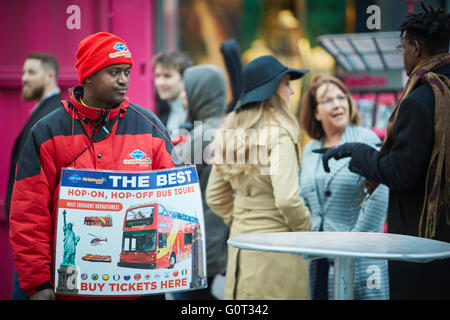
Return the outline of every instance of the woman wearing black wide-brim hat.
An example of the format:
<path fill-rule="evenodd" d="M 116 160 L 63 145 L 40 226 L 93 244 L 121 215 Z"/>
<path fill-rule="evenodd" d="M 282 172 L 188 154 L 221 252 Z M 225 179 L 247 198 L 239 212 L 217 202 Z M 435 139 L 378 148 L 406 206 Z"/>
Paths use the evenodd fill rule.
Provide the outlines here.
<path fill-rule="evenodd" d="M 215 157 L 206 192 L 207 203 L 216 214 L 222 217 L 227 224 L 231 226 L 230 237 L 251 233 L 302 231 L 310 231 L 310 213 L 299 195 L 298 178 L 300 167 L 299 124 L 289 109 L 289 100 L 293 92 L 288 82 L 301 78 L 309 70 L 293 69 L 285 66 L 272 56 L 262 56 L 248 63 L 242 70 L 242 85 L 240 98 L 220 129 L 213 144 Z M 225 299 L 307 299 L 308 278 L 306 261 L 297 256 L 275 253 L 241 250 L 229 246 L 226 278 Z"/>

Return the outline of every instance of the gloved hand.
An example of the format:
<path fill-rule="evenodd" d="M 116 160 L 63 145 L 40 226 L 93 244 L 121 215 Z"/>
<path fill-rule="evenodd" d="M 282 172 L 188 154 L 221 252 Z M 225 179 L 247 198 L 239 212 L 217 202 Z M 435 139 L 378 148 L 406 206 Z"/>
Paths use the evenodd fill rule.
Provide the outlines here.
<path fill-rule="evenodd" d="M 323 148 L 312 150 L 312 152 L 319 153 L 323 153 L 323 158 L 322 158 L 324 170 L 328 173 L 331 171 L 328 165 L 328 161 L 332 158 L 338 160 L 347 157 L 351 157 L 353 152 L 355 152 L 358 147 L 365 145 L 361 143 L 345 143 L 336 147 L 327 148 Z"/>
<path fill-rule="evenodd" d="M 30 300 L 55 300 L 55 295 L 53 291 L 53 289 L 46 289 L 38 291 L 30 296 Z"/>

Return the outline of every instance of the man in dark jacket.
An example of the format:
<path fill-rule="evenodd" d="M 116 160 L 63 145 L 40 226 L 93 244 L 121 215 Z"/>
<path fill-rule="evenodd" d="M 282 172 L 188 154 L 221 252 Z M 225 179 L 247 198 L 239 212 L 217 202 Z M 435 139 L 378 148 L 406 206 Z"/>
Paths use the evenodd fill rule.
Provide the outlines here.
<path fill-rule="evenodd" d="M 21 288 L 33 299 L 54 299 L 53 282 L 55 233 L 61 175 L 61 169 L 67 167 L 79 169 L 138 171 L 170 168 L 174 167 L 171 155 L 173 146 L 166 130 L 157 117 L 150 111 L 140 106 L 130 103 L 126 94 L 130 79 L 129 75 L 133 62 L 130 51 L 124 41 L 116 36 L 103 31 L 89 36 L 81 41 L 76 55 L 77 59 L 76 66 L 81 85 L 70 91 L 70 99 L 62 102 L 63 106 L 37 122 L 30 132 L 18 161 L 16 178 L 12 196 L 10 222 L 10 240 Z M 151 296 L 161 299 L 164 295 Z"/>
<path fill-rule="evenodd" d="M 5 199 L 5 213 L 8 221 L 9 220 L 10 210 L 11 198 L 15 177 L 17 163 L 19 156 L 30 130 L 34 124 L 44 116 L 61 106 L 60 99 L 61 101 L 60 90 L 57 85 L 57 80 L 59 67 L 56 59 L 53 55 L 42 52 L 29 53 L 24 63 L 22 75 L 22 100 L 27 101 L 36 101 L 37 103 L 33 108 L 30 115 L 18 136 L 15 140 L 11 156 L 8 180 Z M 27 295 L 19 287 L 16 272 L 14 274 L 14 279 L 13 299 L 27 299 Z"/>
<path fill-rule="evenodd" d="M 402 46 L 397 49 L 403 54 L 405 67 L 409 80 L 404 90 L 402 99 L 394 110 L 388 125 L 387 135 L 380 152 L 366 145 L 357 143 L 347 143 L 328 150 L 315 150 L 323 153 L 324 167 L 327 171 L 329 160 L 351 157 L 349 169 L 367 178 L 366 185 L 370 194 L 381 182 L 390 188 L 388 216 L 388 232 L 407 235 L 427 237 L 443 241 L 450 242 L 450 174 L 450 147 L 448 138 L 450 134 L 450 119 L 447 110 L 450 104 L 449 84 L 448 79 L 450 74 L 449 33 L 449 14 L 442 9 L 427 8 L 422 4 L 424 11 L 409 14 L 400 26 L 402 41 Z M 390 293 L 391 299 L 450 299 L 450 258 L 426 263 L 412 263 L 396 261 L 389 261 Z"/>
<path fill-rule="evenodd" d="M 11 157 L 7 191 L 5 201 L 5 215 L 9 221 L 11 196 L 13 187 L 17 162 L 20 153 L 30 130 L 35 123 L 50 112 L 61 106 L 61 101 L 60 90 L 57 85 L 57 79 L 59 67 L 56 59 L 52 54 L 35 52 L 28 55 L 24 63 L 22 75 L 22 99 L 25 101 L 37 101 L 37 103 L 33 108 L 29 117 L 15 141 Z"/>

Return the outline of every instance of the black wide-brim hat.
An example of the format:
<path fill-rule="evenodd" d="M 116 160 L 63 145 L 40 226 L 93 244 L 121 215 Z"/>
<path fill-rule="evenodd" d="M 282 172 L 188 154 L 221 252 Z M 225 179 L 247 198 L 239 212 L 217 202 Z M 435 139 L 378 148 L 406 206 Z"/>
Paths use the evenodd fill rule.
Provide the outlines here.
<path fill-rule="evenodd" d="M 305 69 L 293 69 L 285 66 L 273 56 L 267 55 L 256 58 L 246 65 L 245 65 L 242 71 L 242 92 L 234 110 L 235 111 L 250 103 L 264 101 L 273 95 L 277 89 L 282 78 L 288 73 L 292 81 L 300 78 L 310 70 Z"/>

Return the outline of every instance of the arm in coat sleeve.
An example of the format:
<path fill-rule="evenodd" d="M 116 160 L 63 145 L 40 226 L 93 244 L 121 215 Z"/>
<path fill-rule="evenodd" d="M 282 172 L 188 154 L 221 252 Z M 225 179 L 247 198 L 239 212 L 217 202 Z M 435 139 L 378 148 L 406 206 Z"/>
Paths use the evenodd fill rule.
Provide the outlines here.
<path fill-rule="evenodd" d="M 356 222 L 351 231 L 356 232 L 381 232 L 382 226 L 386 218 L 388 208 L 389 196 L 389 190 L 384 184 L 380 184 L 372 194 L 366 199 L 364 201 L 361 207 L 359 215 Z"/>
<path fill-rule="evenodd" d="M 206 201 L 208 205 L 213 212 L 219 216 L 223 218 L 224 222 L 228 225 L 232 224 L 233 217 L 232 216 L 234 208 L 233 201 L 233 190 L 230 183 L 228 181 L 224 180 L 219 171 L 215 165 L 213 165 L 209 178 L 206 190 Z"/>
<path fill-rule="evenodd" d="M 154 170 L 161 169 L 175 168 L 174 162 L 178 164 L 185 162 L 179 159 L 179 153 L 175 149 L 167 130 L 159 118 L 151 111 L 141 106 L 130 103 L 128 110 L 130 113 L 134 111 L 139 115 L 138 118 L 146 119 L 144 121 L 145 126 L 151 126 L 150 132 L 152 133 L 151 139 L 151 143 L 153 151 L 152 167 Z M 136 126 L 143 125 L 137 123 Z"/>
<path fill-rule="evenodd" d="M 380 184 L 373 193 L 364 200 L 361 206 L 359 215 L 355 224 L 350 230 L 354 232 L 381 232 L 383 223 L 386 218 L 388 208 L 389 196 L 389 190 L 386 185 Z M 371 132 L 365 137 L 364 142 L 374 148 L 379 150 L 380 139 L 376 135 Z"/>
<path fill-rule="evenodd" d="M 299 192 L 300 198 L 301 196 L 304 201 L 305 205 L 309 210 L 311 208 L 311 204 L 308 197 L 305 192 L 306 191 L 302 188 L 304 187 L 303 182 L 301 178 L 302 177 L 301 172 L 302 174 L 301 170 L 304 170 L 305 163 L 308 156 L 311 153 L 312 149 L 313 141 L 311 141 L 303 148 L 302 159 L 302 166 L 299 175 Z"/>
<path fill-rule="evenodd" d="M 407 191 L 415 185 L 425 175 L 433 144 L 434 134 L 433 113 L 428 109 L 432 106 L 427 106 L 416 99 L 406 98 L 400 107 L 395 128 L 395 141 L 389 153 L 383 154 L 373 149 L 366 148 L 353 154 L 349 169 L 362 175 L 371 180 L 377 181 L 386 185 L 392 190 L 402 192 Z"/>
<path fill-rule="evenodd" d="M 286 134 L 282 134 L 272 147 L 269 159 L 270 163 L 270 172 L 273 191 L 276 206 L 285 214 L 286 223 L 292 231 L 306 231 L 310 230 L 310 213 L 303 200 L 299 195 L 299 167 L 297 153 L 295 146 L 290 137 Z"/>
<path fill-rule="evenodd" d="M 13 251 L 15 264 L 21 287 L 27 294 L 31 295 L 35 293 L 37 287 L 47 283 L 52 283 L 51 267 L 53 260 L 53 243 L 54 229 L 52 213 L 55 194 L 57 186 L 57 170 L 53 156 L 53 141 L 41 141 L 36 133 L 32 131 L 27 140 L 18 162 L 17 174 L 12 196 L 10 222 L 10 241 Z"/>
<path fill-rule="evenodd" d="M 165 169 L 174 168 L 174 162 L 179 162 L 178 158 L 179 155 L 175 148 L 171 147 L 170 142 L 168 142 L 161 140 L 158 141 L 154 139 L 153 144 L 154 159 L 153 165 L 154 165 L 153 169 Z"/>

